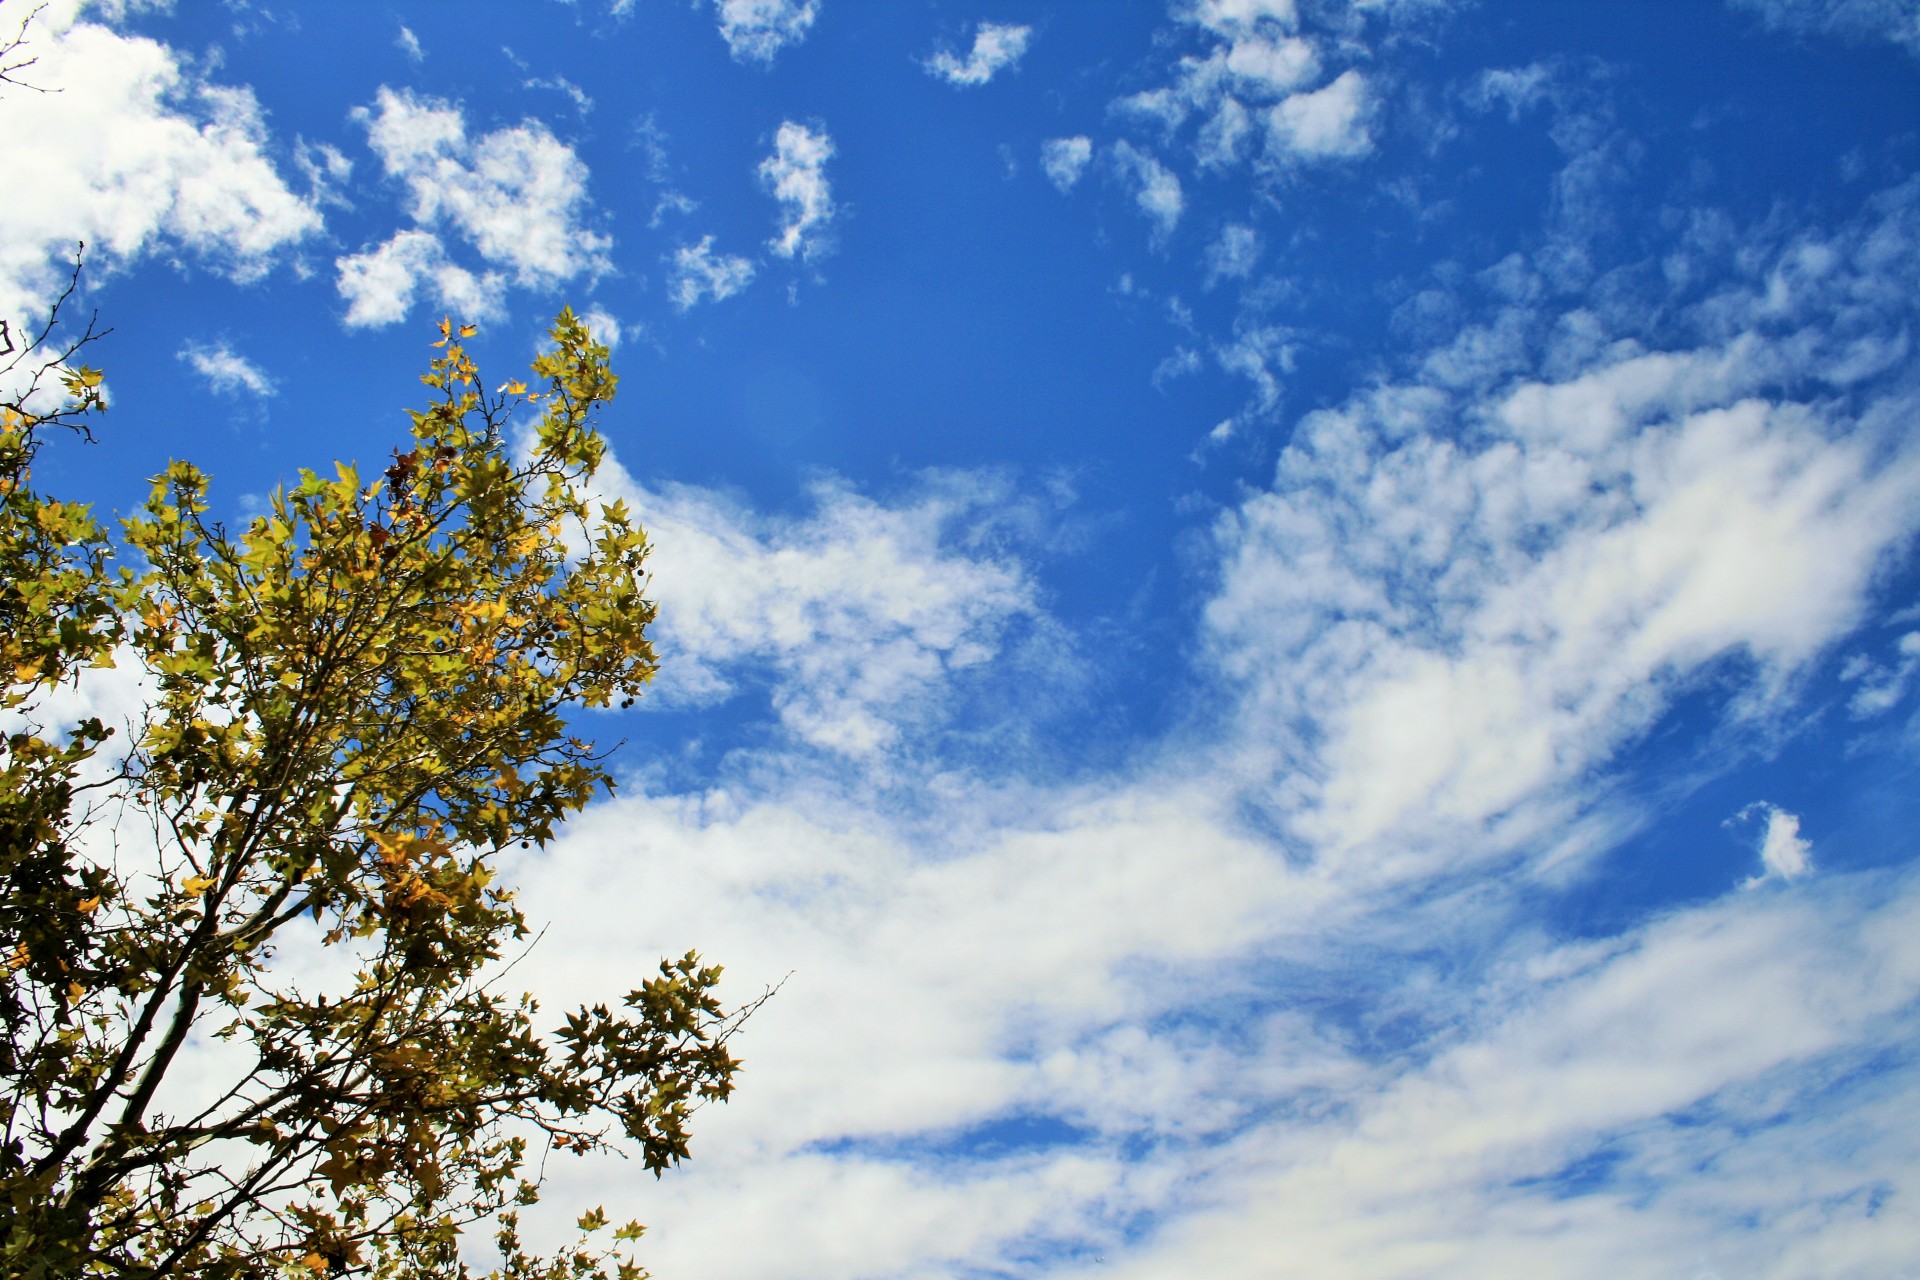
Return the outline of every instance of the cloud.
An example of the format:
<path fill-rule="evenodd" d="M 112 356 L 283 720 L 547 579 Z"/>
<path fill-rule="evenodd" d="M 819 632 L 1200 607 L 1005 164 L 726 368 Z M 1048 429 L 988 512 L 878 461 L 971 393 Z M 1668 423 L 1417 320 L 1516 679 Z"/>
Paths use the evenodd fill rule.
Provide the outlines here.
<path fill-rule="evenodd" d="M 1352 69 L 1317 91 L 1291 94 L 1268 111 L 1268 151 L 1274 157 L 1310 160 L 1358 157 L 1370 151 L 1373 145 L 1365 123 L 1372 107 L 1364 75 Z"/>
<path fill-rule="evenodd" d="M 1786 398 L 1776 388 L 1843 373 L 1830 351 L 1798 327 L 1767 338 L 1782 310 L 1796 317 L 1865 291 L 1920 249 L 1907 222 L 1914 196 L 1908 190 L 1878 215 L 1835 234 L 1820 253 L 1804 238 L 1747 265 L 1758 286 L 1730 285 L 1689 312 L 1703 343 L 1656 352 L 1602 340 L 1546 360 L 1560 372 L 1540 377 L 1540 359 L 1494 367 L 1458 389 L 1446 379 L 1381 384 L 1298 422 L 1272 486 L 1220 522 L 1223 577 L 1206 616 L 1216 663 L 1244 692 L 1249 738 L 1286 779 L 1275 800 L 1301 837 L 1329 850 L 1418 849 L 1449 857 L 1466 832 L 1487 857 L 1566 817 L 1565 806 L 1705 668 L 1734 660 L 1755 679 L 1744 715 L 1758 715 L 1865 613 L 1874 581 L 1920 526 L 1920 454 L 1889 431 L 1917 409 L 1912 394 L 1890 384 L 1841 420 L 1826 400 Z M 1861 311 L 1845 322 L 1853 333 L 1898 326 L 1908 304 L 1887 299 L 1888 312 Z M 1781 277 L 1813 252 L 1825 265 L 1799 299 Z M 1629 323 L 1646 303 L 1620 308 Z"/>
<path fill-rule="evenodd" d="M 1069 191 L 1079 182 L 1091 160 L 1092 146 L 1090 139 L 1084 136 L 1047 139 L 1041 147 L 1041 166 L 1047 178 L 1063 193 Z"/>
<path fill-rule="evenodd" d="M 1886 40 L 1920 57 L 1920 16 L 1906 0 L 1727 0 L 1730 7 L 1755 13 L 1769 29 L 1800 33 Z"/>
<path fill-rule="evenodd" d="M 1637 1274 L 1820 1275 L 1840 1258 L 1867 1272 L 1903 1256 L 1917 1228 L 1911 1213 L 1881 1222 L 1868 1206 L 1871 1188 L 1903 1186 L 1920 1151 L 1910 1137 L 1876 1132 L 1920 1097 L 1911 1055 L 1892 1047 L 1915 1031 L 1911 1003 L 1920 992 L 1920 950 L 1904 932 L 1920 922 L 1914 882 L 1859 878 L 1819 897 L 1749 895 L 1680 914 L 1610 942 L 1533 952 L 1480 990 L 1490 1004 L 1459 1042 L 1370 1083 L 1351 1108 L 1277 1114 L 1207 1160 L 1209 1187 L 1196 1208 L 1104 1273 L 1135 1280 L 1177 1272 L 1227 1277 L 1552 1275 L 1576 1278 Z M 1883 1071 L 1867 1066 L 1877 1053 L 1892 1057 Z"/>
<path fill-rule="evenodd" d="M 985 527 L 1008 500 L 1002 486 L 990 478 L 960 474 L 927 477 L 905 502 L 884 506 L 832 480 L 821 480 L 810 492 L 814 512 L 804 519 L 771 520 L 746 511 L 717 494 L 689 486 L 643 487 L 615 463 L 602 474 L 605 491 L 637 510 L 655 547 L 650 590 L 662 605 L 658 635 L 664 664 L 657 690 L 668 701 L 698 704 L 724 699 L 749 684 L 768 684 L 779 721 L 798 741 L 832 753 L 863 758 L 897 744 L 903 731 L 939 721 L 953 679 L 1000 656 L 1011 627 L 1038 616 L 1036 587 L 1017 561 L 967 548 L 967 532 Z"/>
<path fill-rule="evenodd" d="M 756 273 L 755 265 L 745 257 L 715 254 L 713 248 L 715 237 L 707 234 L 697 245 L 680 247 L 672 256 L 672 274 L 669 293 L 676 307 L 684 312 L 702 300 L 721 301 L 739 292 L 749 284 Z"/>
<path fill-rule="evenodd" d="M 1849 712 L 1856 719 L 1868 718 L 1891 710 L 1904 697 L 1916 671 L 1920 669 L 1920 631 L 1910 631 L 1901 636 L 1896 644 L 1897 659 L 1891 667 L 1882 666 L 1858 654 L 1841 669 L 1840 676 L 1844 680 L 1860 682 L 1860 686 L 1848 702 Z"/>
<path fill-rule="evenodd" d="M 939 50 L 924 62 L 927 72 L 953 85 L 967 87 L 987 84 L 1000 70 L 1015 66 L 1028 48 L 1032 32 L 1029 26 L 981 22 L 978 27 L 969 53 L 964 62 L 947 49 Z"/>
<path fill-rule="evenodd" d="M 776 255 L 790 259 L 797 256 L 810 261 L 828 247 L 827 231 L 835 212 L 824 164 L 834 155 L 834 144 L 824 130 L 817 132 L 788 120 L 777 130 L 774 153 L 757 168 L 762 184 L 782 206 L 781 231 L 769 244 Z"/>
<path fill-rule="evenodd" d="M 402 25 L 395 40 L 395 47 L 402 51 L 409 61 L 417 65 L 423 62 L 426 55 L 423 47 L 417 36 L 409 27 Z"/>
<path fill-rule="evenodd" d="M 579 86 L 560 74 L 551 77 L 531 78 L 523 82 L 523 87 L 529 89 L 548 90 L 561 93 L 571 101 L 577 111 L 583 116 L 591 112 L 594 106 L 593 99 Z"/>
<path fill-rule="evenodd" d="M 818 0 L 714 0 L 720 32 L 735 59 L 771 63 L 782 48 L 804 39 L 817 16 Z"/>
<path fill-rule="evenodd" d="M 610 351 L 617 350 L 621 344 L 624 336 L 624 326 L 615 316 L 603 308 L 597 306 L 582 314 L 580 318 L 597 341 L 608 347 Z"/>
<path fill-rule="evenodd" d="M 1744 883 L 1749 887 L 1771 880 L 1790 881 L 1801 879 L 1812 871 L 1811 844 L 1800 835 L 1800 817 L 1771 804 L 1758 802 L 1741 810 L 1732 821 L 1742 824 L 1760 816 L 1766 819 L 1759 850 L 1762 872 Z"/>
<path fill-rule="evenodd" d="M 354 111 L 387 175 L 406 191 L 415 228 L 397 233 L 382 245 L 337 259 L 339 293 L 350 301 L 349 326 L 380 325 L 401 320 L 422 285 L 431 285 L 443 302 L 476 317 L 502 314 L 506 286 L 543 290 L 607 271 L 610 240 L 583 224 L 591 210 L 585 165 L 538 120 L 470 138 L 460 106 L 382 86 L 372 107 Z M 480 274 L 451 262 L 441 226 L 458 235 L 489 268 Z"/>
<path fill-rule="evenodd" d="M 1138 208 L 1153 222 L 1155 239 L 1164 241 L 1177 224 L 1186 205 L 1181 185 L 1177 176 L 1152 155 L 1136 148 L 1126 141 L 1114 143 L 1112 152 L 1116 165 L 1123 178 L 1133 187 Z"/>
<path fill-rule="evenodd" d="M 1260 238 L 1254 228 L 1241 224 L 1229 224 L 1222 228 L 1221 234 L 1208 248 L 1205 255 L 1206 283 L 1209 287 L 1223 279 L 1243 278 L 1249 275 L 1256 264 L 1261 252 Z"/>
<path fill-rule="evenodd" d="M 253 281 L 323 228 L 315 203 L 295 195 L 276 168 L 263 114 L 251 90 L 215 84 L 188 71 L 168 45 L 74 19 L 72 5 L 40 9 L 26 24 L 36 84 L 51 91 L 8 93 L 8 195 L 0 204 L 0 315 L 19 319 L 44 304 L 57 281 L 64 280 L 76 241 L 85 240 L 93 267 L 111 271 L 155 252 L 179 252 L 239 281 Z"/>
<path fill-rule="evenodd" d="M 1480 111 L 1487 111 L 1499 104 L 1505 105 L 1509 120 L 1515 120 L 1549 94 L 1553 72 L 1544 64 L 1536 63 L 1522 67 L 1491 69 L 1482 72 L 1463 94 L 1469 105 Z"/>
<path fill-rule="evenodd" d="M 349 328 L 382 327 L 405 319 L 419 293 L 429 292 L 436 307 L 471 320 L 495 319 L 502 315 L 506 278 L 493 271 L 480 276 L 450 261 L 440 237 L 431 232 L 416 229 L 397 232 L 388 240 L 361 253 L 336 258 L 336 292 L 349 303 L 343 322 Z"/>
<path fill-rule="evenodd" d="M 178 358 L 184 361 L 207 382 L 210 389 L 217 394 L 231 396 L 244 393 L 257 398 L 272 397 L 279 392 L 275 381 L 255 365 L 237 353 L 224 340 L 213 344 L 190 342 L 177 353 Z"/>

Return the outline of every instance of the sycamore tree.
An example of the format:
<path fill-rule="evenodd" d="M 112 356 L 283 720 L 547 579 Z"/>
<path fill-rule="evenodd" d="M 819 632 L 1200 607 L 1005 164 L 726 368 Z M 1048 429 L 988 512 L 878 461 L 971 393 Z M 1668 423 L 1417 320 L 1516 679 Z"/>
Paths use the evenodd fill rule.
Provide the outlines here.
<path fill-rule="evenodd" d="M 157 478 L 144 510 L 112 538 L 85 507 L 36 492 L 32 463 L 56 435 L 83 435 L 104 405 L 100 374 L 77 360 L 93 329 L 62 345 L 53 330 L 7 335 L 0 409 L 0 1123 L 0 1268 L 11 1277 L 465 1276 L 476 1237 L 501 1277 L 640 1276 L 628 1250 L 640 1227 L 611 1228 L 600 1208 L 581 1216 L 579 1240 L 544 1258 L 523 1243 L 519 1221 L 551 1151 L 633 1150 L 655 1174 L 687 1155 L 689 1113 L 731 1090 L 730 1017 L 713 994 L 720 973 L 692 954 L 665 963 L 617 1008 L 583 1007 L 551 1027 L 532 1001 L 499 985 L 530 930 L 495 868 L 509 846 L 538 846 L 610 780 L 605 757 L 569 727 L 574 709 L 631 701 L 654 674 L 642 531 L 619 504 L 591 504 L 585 494 L 606 447 L 592 420 L 616 389 L 604 346 L 564 311 L 529 381 L 487 390 L 456 329 L 443 323 L 409 439 L 379 474 L 305 472 L 242 531 L 211 519 L 206 476 L 180 461 Z M 90 669 L 117 666 L 140 675 L 144 706 L 124 723 L 61 717 L 62 695 Z"/>

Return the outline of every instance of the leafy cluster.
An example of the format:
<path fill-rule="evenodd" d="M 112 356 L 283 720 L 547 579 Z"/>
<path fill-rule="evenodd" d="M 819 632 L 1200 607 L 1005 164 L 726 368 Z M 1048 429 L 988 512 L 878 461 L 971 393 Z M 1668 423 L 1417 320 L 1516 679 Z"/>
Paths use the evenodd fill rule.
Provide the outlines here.
<path fill-rule="evenodd" d="M 691 954 L 666 963 L 616 1010 L 583 1007 L 543 1039 L 531 999 L 494 990 L 505 949 L 529 931 L 495 867 L 508 845 L 540 842 L 610 780 L 603 755 L 568 730 L 568 709 L 630 701 L 655 673 L 642 580 L 646 538 L 624 509 L 583 496 L 606 448 L 591 419 L 616 390 L 604 347 L 563 311 L 533 380 L 486 391 L 453 326 L 444 324 L 409 441 L 379 476 L 306 474 L 237 536 L 208 517 L 207 478 L 189 463 L 172 463 L 117 549 L 87 510 L 34 492 L 31 463 L 52 428 L 80 426 L 104 406 L 97 371 L 49 357 L 64 394 L 15 396 L 0 423 L 0 1083 L 0 1269 L 17 1276 L 463 1276 L 462 1234 L 490 1223 L 503 1277 L 640 1275 L 617 1246 L 593 1244 L 605 1215 L 583 1216 L 580 1244 L 548 1259 L 524 1249 L 516 1212 L 534 1201 L 546 1152 L 632 1145 L 656 1173 L 686 1156 L 689 1112 L 731 1090 L 730 1018 L 713 995 L 720 971 Z M 99 719 L 51 726 L 47 700 L 84 668 L 118 665 L 142 672 L 150 695 L 123 739 Z M 508 424 L 536 410 L 539 424 L 516 450 Z"/>

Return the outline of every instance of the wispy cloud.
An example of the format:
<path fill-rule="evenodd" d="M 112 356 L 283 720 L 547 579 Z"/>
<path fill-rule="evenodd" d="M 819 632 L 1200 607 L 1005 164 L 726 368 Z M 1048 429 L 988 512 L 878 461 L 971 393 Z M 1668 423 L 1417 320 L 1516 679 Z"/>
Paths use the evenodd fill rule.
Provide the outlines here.
<path fill-rule="evenodd" d="M 207 382 L 208 388 L 218 394 L 231 396 L 244 394 L 257 398 L 271 397 L 278 393 L 276 382 L 257 366 L 233 350 L 225 340 L 212 343 L 189 342 L 177 353 L 177 357 L 186 363 Z"/>
<path fill-rule="evenodd" d="M 769 245 L 777 256 L 810 260 L 823 252 L 830 242 L 826 236 L 835 211 L 824 166 L 834 153 L 834 144 L 824 130 L 817 132 L 793 121 L 782 122 L 776 134 L 774 153 L 762 162 L 758 170 L 762 184 L 782 206 L 781 228 Z"/>
<path fill-rule="evenodd" d="M 756 270 L 752 260 L 739 256 L 714 253 L 715 236 L 706 235 L 698 244 L 679 248 L 671 257 L 672 273 L 668 292 L 675 306 L 684 311 L 704 300 L 719 302 L 743 290 L 754 278 Z"/>
<path fill-rule="evenodd" d="M 964 60 L 947 49 L 938 50 L 923 63 L 929 73 L 955 86 L 971 87 L 985 85 L 1000 71 L 1017 65 L 1029 46 L 1033 32 L 1029 26 L 981 22 L 977 28 L 971 48 Z"/>
<path fill-rule="evenodd" d="M 1730 7 L 1757 14 L 1768 28 L 1790 32 L 1886 40 L 1920 57 L 1920 16 L 1906 0 L 1727 0 Z"/>
<path fill-rule="evenodd" d="M 408 27 L 402 24 L 394 42 L 396 47 L 413 63 L 417 65 L 423 62 L 426 55 L 418 36 Z"/>
<path fill-rule="evenodd" d="M 1155 157 L 1123 140 L 1114 144 L 1112 155 L 1123 180 L 1132 188 L 1137 206 L 1152 222 L 1156 240 L 1164 241 L 1177 225 L 1185 207 L 1185 198 L 1179 178 Z"/>

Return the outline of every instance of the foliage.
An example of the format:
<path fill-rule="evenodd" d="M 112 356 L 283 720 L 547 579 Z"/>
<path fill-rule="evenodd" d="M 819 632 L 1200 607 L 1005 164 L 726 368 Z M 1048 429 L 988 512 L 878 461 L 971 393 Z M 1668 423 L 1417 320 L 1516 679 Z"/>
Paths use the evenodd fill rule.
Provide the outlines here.
<path fill-rule="evenodd" d="M 603 1212 L 582 1217 L 580 1244 L 546 1259 L 523 1248 L 516 1213 L 535 1200 L 546 1153 L 632 1143 L 655 1174 L 686 1156 L 689 1112 L 731 1090 L 730 1018 L 712 994 L 720 973 L 692 954 L 666 963 L 618 1009 L 581 1008 L 547 1039 L 534 1032 L 535 1003 L 495 991 L 505 948 L 529 932 L 495 868 L 508 845 L 542 843 L 609 778 L 602 755 L 568 730 L 567 709 L 630 700 L 653 675 L 642 531 L 618 504 L 591 506 L 583 494 L 605 450 L 591 417 L 615 393 L 605 348 L 563 311 L 529 390 L 517 381 L 487 394 L 457 332 L 444 323 L 408 447 L 370 482 L 350 466 L 302 477 L 237 537 L 208 518 L 207 478 L 189 463 L 171 464 L 117 550 L 86 508 L 34 492 L 31 464 L 53 427 L 79 427 L 104 408 L 99 372 L 71 363 L 77 346 L 47 348 L 52 322 L 6 371 L 16 385 L 57 377 L 64 395 L 16 394 L 0 436 L 0 982 L 0 1264 L 9 1276 L 466 1276 L 459 1243 L 474 1223 L 493 1229 L 503 1277 L 640 1275 L 621 1251 L 637 1224 L 602 1246 Z M 146 709 L 121 740 L 98 718 L 51 729 L 50 701 L 85 668 L 118 665 L 146 673 Z M 533 407 L 541 414 L 529 444 L 510 449 L 508 422 Z"/>

